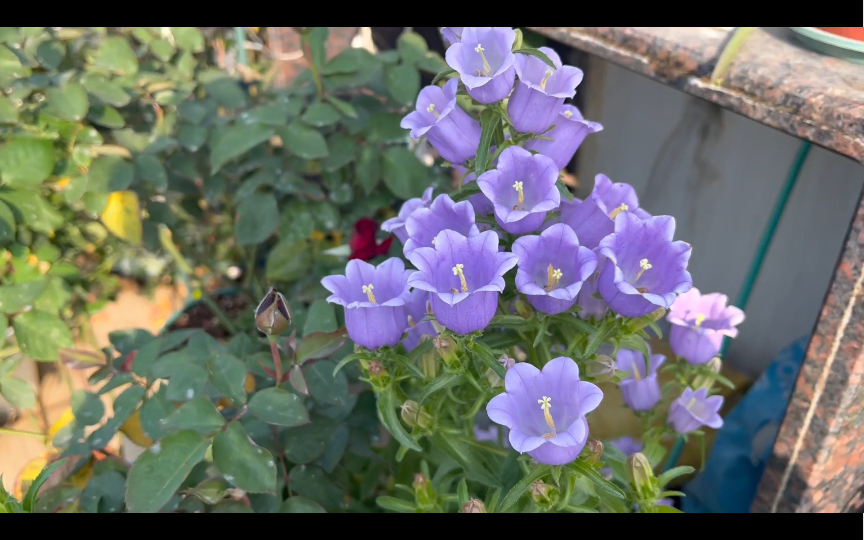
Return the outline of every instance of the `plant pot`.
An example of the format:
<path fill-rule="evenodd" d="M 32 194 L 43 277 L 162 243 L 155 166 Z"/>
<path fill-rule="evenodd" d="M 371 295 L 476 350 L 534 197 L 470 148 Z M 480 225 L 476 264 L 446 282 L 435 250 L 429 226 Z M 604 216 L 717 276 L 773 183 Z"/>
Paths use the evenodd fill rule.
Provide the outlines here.
<path fill-rule="evenodd" d="M 861 40 L 864 28 L 836 27 L 790 27 L 800 41 L 809 48 L 827 55 L 857 63 L 864 63 L 864 40 Z M 855 38 L 847 37 L 825 30 L 827 29 L 838 31 L 842 30 L 848 33 L 855 29 Z"/>
<path fill-rule="evenodd" d="M 845 38 L 864 42 L 864 27 L 814 27 L 820 30 L 843 37 Z"/>

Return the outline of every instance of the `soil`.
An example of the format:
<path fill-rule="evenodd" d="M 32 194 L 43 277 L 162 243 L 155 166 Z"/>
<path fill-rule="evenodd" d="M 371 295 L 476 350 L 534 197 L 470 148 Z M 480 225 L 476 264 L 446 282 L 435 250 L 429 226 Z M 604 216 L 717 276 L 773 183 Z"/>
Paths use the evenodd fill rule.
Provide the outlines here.
<path fill-rule="evenodd" d="M 203 303 L 198 303 L 190 308 L 168 327 L 169 331 L 200 328 L 216 339 L 228 338 L 229 334 L 220 324 L 218 319 L 207 305 Z M 250 308 L 250 302 L 244 295 L 215 295 L 214 299 L 219 307 L 232 321 L 243 311 Z"/>

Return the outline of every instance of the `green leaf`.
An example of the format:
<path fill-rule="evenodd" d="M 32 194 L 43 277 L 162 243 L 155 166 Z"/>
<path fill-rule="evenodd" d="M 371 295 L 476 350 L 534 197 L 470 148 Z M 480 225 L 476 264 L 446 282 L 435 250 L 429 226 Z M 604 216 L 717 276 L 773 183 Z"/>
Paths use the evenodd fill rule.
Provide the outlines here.
<path fill-rule="evenodd" d="M 214 388 L 226 396 L 234 403 L 238 405 L 242 404 L 246 402 L 246 392 L 244 387 L 246 376 L 246 370 L 242 362 L 230 355 L 226 354 L 216 354 L 210 359 L 209 368 L 210 381 Z"/>
<path fill-rule="evenodd" d="M 510 490 L 502 501 L 498 511 L 502 513 L 515 504 L 530 487 L 533 483 L 551 473 L 551 467 L 547 465 L 537 465 Z"/>
<path fill-rule="evenodd" d="M 335 484 L 324 471 L 317 467 L 308 465 L 297 465 L 290 470 L 289 474 L 291 490 L 301 496 L 314 501 L 329 511 L 336 511 L 342 509 L 345 503 L 345 497 L 343 489 Z"/>
<path fill-rule="evenodd" d="M 420 74 L 414 66 L 406 63 L 407 64 L 385 66 L 384 71 L 384 77 L 386 86 L 389 93 L 398 103 L 405 105 L 411 105 L 415 101 L 420 89 Z"/>
<path fill-rule="evenodd" d="M 268 255 L 265 274 L 267 279 L 273 281 L 288 282 L 296 280 L 306 275 L 312 263 L 312 253 L 306 241 L 292 242 L 283 242 L 276 245 Z"/>
<path fill-rule="evenodd" d="M 163 386 L 157 394 L 151 397 L 141 406 L 140 419 L 142 430 L 148 437 L 154 440 L 159 440 L 167 434 L 161 421 L 168 417 L 175 410 L 172 404 L 165 398 L 167 387 Z"/>
<path fill-rule="evenodd" d="M 17 108 L 9 98 L 0 95 L 0 124 L 13 124 L 18 123 L 19 113 Z"/>
<path fill-rule="evenodd" d="M 386 151 L 384 158 L 383 175 L 385 183 L 392 193 L 401 199 L 408 199 L 419 196 L 428 184 L 428 169 L 415 155 L 405 148 L 401 147 L 391 147 Z"/>
<path fill-rule="evenodd" d="M 504 381 L 506 374 L 506 370 L 502 364 L 498 361 L 487 347 L 481 343 L 475 342 L 473 350 L 480 358 L 484 365 L 490 369 L 499 377 Z"/>
<path fill-rule="evenodd" d="M 230 109 L 237 109 L 246 105 L 246 96 L 236 80 L 228 77 L 223 76 L 209 83 L 205 86 L 207 92 L 221 105 Z M 247 124 L 251 126 L 257 124 Z"/>
<path fill-rule="evenodd" d="M 332 105 L 344 116 L 354 119 L 358 119 L 358 114 L 355 108 L 349 103 L 333 96 L 328 94 L 329 95 L 325 95 L 325 99 Z"/>
<path fill-rule="evenodd" d="M 310 463 L 323 454 L 339 426 L 337 422 L 328 418 L 318 417 L 308 424 L 284 430 L 282 434 L 282 444 L 286 457 L 292 462 L 298 464 Z"/>
<path fill-rule="evenodd" d="M 137 73 L 138 69 L 138 61 L 134 52 L 125 38 L 117 36 L 113 36 L 104 39 L 94 55 L 93 60 L 94 64 L 98 67 L 124 75 L 133 75 Z"/>
<path fill-rule="evenodd" d="M 605 321 L 601 325 L 589 338 L 583 357 L 587 358 L 595 353 L 614 329 L 614 324 Z"/>
<path fill-rule="evenodd" d="M 268 388 L 255 394 L 249 401 L 248 406 L 249 412 L 258 418 L 268 423 L 288 427 L 303 425 L 309 422 L 309 415 L 300 397 L 280 388 Z"/>
<path fill-rule="evenodd" d="M 544 53 L 538 49 L 534 48 L 521 48 L 518 50 L 514 51 L 514 53 L 519 54 L 524 54 L 532 56 L 538 58 L 546 64 L 553 69 L 557 69 L 555 65 L 549 57 Z"/>
<path fill-rule="evenodd" d="M 207 381 L 207 372 L 201 367 L 188 361 L 175 364 L 171 369 L 166 397 L 169 401 L 188 401 L 192 399 L 203 392 Z"/>
<path fill-rule="evenodd" d="M 418 452 L 422 452 L 422 449 L 416 441 L 406 432 L 402 425 L 396 412 L 398 406 L 395 402 L 392 390 L 388 390 L 377 395 L 377 407 L 380 419 L 389 432 L 395 437 L 400 444 Z"/>
<path fill-rule="evenodd" d="M 329 138 L 328 143 L 329 151 L 329 155 L 322 160 L 322 170 L 330 172 L 340 169 L 355 159 L 357 146 L 353 139 L 342 134 L 337 133 Z"/>
<path fill-rule="evenodd" d="M 89 103 L 84 87 L 78 84 L 68 84 L 64 87 L 54 87 L 46 89 L 46 94 L 48 101 L 46 112 L 51 115 L 62 119 L 77 122 L 84 118 L 87 114 Z"/>
<path fill-rule="evenodd" d="M 333 375 L 336 365 L 333 361 L 318 361 L 311 365 L 303 368 L 303 374 L 308 386 L 309 392 L 312 398 L 321 403 L 338 406 L 342 406 L 346 404 L 348 389 L 348 382 L 344 372 L 338 372 L 335 376 Z"/>
<path fill-rule="evenodd" d="M 155 339 L 155 338 L 149 331 L 139 328 L 114 331 L 110 333 L 108 337 L 111 344 L 121 355 L 127 355 L 132 352 L 139 349 Z"/>
<path fill-rule="evenodd" d="M 589 479 L 598 487 L 617 498 L 626 498 L 626 494 L 617 486 L 603 477 L 593 466 L 580 459 L 575 460 L 569 466 L 574 469 Z"/>
<path fill-rule="evenodd" d="M 193 153 L 198 151 L 203 146 L 207 139 L 208 132 L 206 128 L 200 126 L 184 124 L 179 128 L 177 137 L 181 144 Z"/>
<path fill-rule="evenodd" d="M 98 395 L 81 390 L 77 390 L 71 394 L 71 409 L 75 417 L 76 425 L 81 427 L 94 425 L 100 422 L 105 412 L 104 404 Z"/>
<path fill-rule="evenodd" d="M 418 509 L 414 504 L 404 500 L 389 496 L 380 496 L 376 498 L 376 504 L 386 510 L 402 513 L 417 513 Z"/>
<path fill-rule="evenodd" d="M 376 113 L 369 116 L 369 126 L 367 134 L 367 140 L 371 143 L 401 143 L 407 140 L 409 131 L 400 126 L 402 115 L 391 113 Z"/>
<path fill-rule="evenodd" d="M 300 342 L 297 348 L 296 357 L 296 363 L 301 364 L 309 360 L 325 358 L 343 346 L 347 339 L 347 332 L 344 327 L 331 332 L 317 332 L 307 333 Z"/>
<path fill-rule="evenodd" d="M 88 171 L 88 191 L 99 193 L 111 193 L 125 190 L 133 183 L 135 170 L 133 165 L 120 156 L 104 155 L 96 158 L 93 162 Z"/>
<path fill-rule="evenodd" d="M 329 75 L 345 73 L 354 73 L 360 71 L 372 71 L 380 62 L 375 56 L 365 49 L 357 48 L 348 48 L 335 56 L 322 66 L 321 71 L 322 75 Z"/>
<path fill-rule="evenodd" d="M 243 246 L 254 245 L 262 243 L 275 231 L 279 224 L 279 212 L 275 197 L 271 194 L 256 192 L 243 199 L 237 207 L 236 237 L 239 245 Z"/>
<path fill-rule="evenodd" d="M 455 437 L 451 436 L 446 436 L 440 432 L 435 434 L 430 438 L 435 446 L 443 450 L 461 466 L 464 470 L 469 479 L 473 479 L 493 488 L 501 487 L 501 481 L 484 466 L 481 461 L 467 444 Z"/>
<path fill-rule="evenodd" d="M 363 189 L 366 195 L 372 194 L 379 181 L 381 176 L 381 159 L 380 154 L 374 146 L 366 146 L 361 149 L 359 157 L 355 167 L 355 179 Z"/>
<path fill-rule="evenodd" d="M 310 306 L 303 329 L 303 334 L 306 335 L 316 332 L 335 332 L 338 327 L 334 306 L 325 300 L 317 300 Z"/>
<path fill-rule="evenodd" d="M 204 51 L 205 45 L 204 35 L 195 27 L 172 27 L 172 32 L 176 46 L 181 49 L 190 51 L 195 53 Z"/>
<path fill-rule="evenodd" d="M 448 78 L 452 75 L 457 74 L 457 70 L 450 68 L 440 72 L 433 78 L 432 85 L 437 85 L 437 83 L 446 78 Z"/>
<path fill-rule="evenodd" d="M 328 104 L 322 103 L 315 103 L 308 108 L 301 118 L 306 124 L 317 127 L 322 127 L 334 124 L 340 119 L 340 115 L 337 109 Z"/>
<path fill-rule="evenodd" d="M 425 41 L 421 35 L 415 32 L 409 31 L 405 31 L 399 37 L 397 41 L 397 52 L 404 63 L 409 64 L 415 63 L 426 56 L 428 51 L 428 47 Z"/>
<path fill-rule="evenodd" d="M 317 131 L 296 120 L 281 131 L 281 136 L 284 146 L 288 151 L 297 156 L 306 159 L 319 159 L 325 157 L 329 154 L 327 144 L 323 136 Z"/>
<path fill-rule="evenodd" d="M 50 175 L 55 165 L 55 155 L 51 141 L 38 139 L 13 139 L 0 148 L 0 175 L 5 183 L 12 185 L 18 184 L 28 186 L 38 185 Z"/>
<path fill-rule="evenodd" d="M 66 463 L 67 459 L 60 459 L 46 466 L 30 484 L 22 502 L 23 512 L 34 513 L 35 509 L 35 505 L 41 488 L 51 475 L 56 470 Z"/>
<path fill-rule="evenodd" d="M 129 511 L 133 513 L 153 513 L 162 508 L 172 497 L 195 465 L 203 459 L 210 441 L 194 431 L 183 431 L 168 435 L 152 446 L 136 460 L 129 471 L 126 494 L 126 502 Z"/>
<path fill-rule="evenodd" d="M 23 309 L 29 305 L 33 305 L 46 289 L 48 281 L 44 279 L 0 286 L 0 313 L 13 314 Z"/>
<path fill-rule="evenodd" d="M 248 111 L 244 111 L 239 118 L 243 123 L 262 123 L 269 126 L 277 127 L 281 127 L 287 124 L 289 116 L 281 104 L 275 103 L 274 104 L 258 106 Z"/>
<path fill-rule="evenodd" d="M 55 361 L 59 358 L 58 349 L 74 346 L 74 340 L 71 332 L 64 322 L 57 316 L 37 310 L 32 310 L 15 316 L 13 323 L 16 339 L 23 354 L 31 359 L 45 361 Z"/>
<path fill-rule="evenodd" d="M 215 174 L 225 164 L 231 160 L 247 152 L 257 145 L 270 139 L 274 132 L 271 128 L 262 124 L 239 124 L 214 131 L 211 140 L 210 158 L 211 164 L 211 174 Z"/>
<path fill-rule="evenodd" d="M 690 466 L 678 466 L 666 471 L 657 477 L 657 485 L 658 489 L 662 489 L 673 480 L 681 476 L 692 474 L 696 470 Z"/>
<path fill-rule="evenodd" d="M 299 496 L 293 496 L 293 497 L 286 499 L 282 504 L 279 510 L 279 513 L 327 513 L 326 510 L 317 503 Z"/>
<path fill-rule="evenodd" d="M 37 406 L 35 391 L 27 381 L 16 377 L 8 377 L 4 378 L 0 377 L 0 395 L 10 404 L 15 408 L 21 410 L 26 410 L 34 408 Z"/>
<path fill-rule="evenodd" d="M 0 49 L 0 78 L 13 79 L 27 77 L 31 74 L 30 68 L 22 65 L 22 64 L 18 57 L 8 48 L 3 45 Z"/>
<path fill-rule="evenodd" d="M 442 374 L 425 386 L 422 392 L 420 399 L 418 400 L 419 406 L 422 406 L 428 397 L 437 392 L 456 386 L 463 381 L 463 376 L 460 374 L 451 373 L 449 374 Z"/>
<path fill-rule="evenodd" d="M 150 49 L 156 57 L 165 62 L 170 60 L 174 53 L 174 47 L 170 41 L 166 39 L 159 39 L 152 41 L 149 45 Z"/>
<path fill-rule="evenodd" d="M 112 469 L 93 476 L 88 482 L 79 499 L 81 510 L 88 513 L 116 513 L 120 511 L 124 504 L 126 483 L 126 479 L 122 473 Z"/>
<path fill-rule="evenodd" d="M 481 136 L 476 156 L 475 167 L 475 172 L 477 179 L 487 170 L 491 157 L 489 151 L 493 136 L 501 120 L 501 116 L 493 109 L 485 109 L 481 114 Z"/>
<path fill-rule="evenodd" d="M 166 430 L 171 431 L 193 430 L 204 435 L 211 434 L 225 425 L 225 420 L 208 397 L 202 395 L 194 398 L 186 403 L 166 418 L 164 426 Z"/>
<path fill-rule="evenodd" d="M 276 476 L 277 470 L 273 456 L 265 449 L 251 443 L 247 434 L 239 423 L 234 422 L 216 436 L 213 443 L 213 461 L 216 466 L 225 476 L 228 481 L 244 491 L 256 493 L 275 493 L 276 487 Z"/>
<path fill-rule="evenodd" d="M 106 105 L 98 105 L 91 108 L 87 118 L 92 122 L 98 125 L 105 127 L 117 129 L 125 127 L 125 121 L 121 114 L 113 107 Z"/>
<path fill-rule="evenodd" d="M 136 157 L 135 164 L 135 169 L 137 176 L 149 182 L 155 188 L 160 192 L 168 188 L 168 175 L 161 161 L 157 156 L 149 154 L 143 154 Z"/>
<path fill-rule="evenodd" d="M 126 92 L 122 86 L 110 80 L 102 74 L 94 73 L 88 73 L 82 79 L 82 83 L 87 92 L 94 96 L 105 103 L 117 107 L 122 107 L 128 104 L 132 97 Z"/>

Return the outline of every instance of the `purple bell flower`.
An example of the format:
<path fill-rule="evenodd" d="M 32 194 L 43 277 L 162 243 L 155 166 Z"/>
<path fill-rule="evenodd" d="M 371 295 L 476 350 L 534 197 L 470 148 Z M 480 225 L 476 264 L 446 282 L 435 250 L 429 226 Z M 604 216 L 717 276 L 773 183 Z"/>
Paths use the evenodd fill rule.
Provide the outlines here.
<path fill-rule="evenodd" d="M 461 41 L 453 44 L 446 51 L 445 58 L 448 65 L 459 73 L 469 95 L 480 103 L 488 104 L 500 101 L 508 96 L 513 86 L 515 78 L 515 56 L 511 50 L 516 38 L 515 32 L 512 28 L 502 27 L 464 27 L 461 36 Z"/>
<path fill-rule="evenodd" d="M 476 215 L 492 215 L 494 212 L 494 205 L 482 192 L 468 197 L 474 209 Z M 462 185 L 466 185 L 471 182 L 476 180 L 476 173 L 472 171 L 470 172 L 464 167 L 454 164 L 454 168 L 463 179 Z M 495 157 L 491 164 L 491 169 L 497 167 L 499 157 Z M 493 156 L 497 146 L 491 146 L 490 152 Z M 486 229 L 479 225 L 481 231 L 489 229 L 489 226 L 484 224 Z"/>
<path fill-rule="evenodd" d="M 537 134 L 545 132 L 551 125 L 555 124 L 566 98 L 572 98 L 576 92 L 576 88 L 582 80 L 583 74 L 581 70 L 572 66 L 563 66 L 559 56 L 555 51 L 547 47 L 540 47 L 539 51 L 543 52 L 555 65 L 554 69 L 538 58 L 524 54 L 516 54 L 515 67 L 518 82 L 508 102 L 507 112 L 516 130 L 523 133 L 532 132 Z"/>
<path fill-rule="evenodd" d="M 667 421 L 675 430 L 679 434 L 683 435 L 693 431 L 703 426 L 719 429 L 723 425 L 723 421 L 718 412 L 723 404 L 723 397 L 718 395 L 708 397 L 706 388 L 701 388 L 695 391 L 688 387 L 684 391 L 681 396 L 672 403 L 670 407 Z"/>
<path fill-rule="evenodd" d="M 591 193 L 584 201 L 574 198 L 573 202 L 562 201 L 561 208 L 561 222 L 568 224 L 576 233 L 582 245 L 591 249 L 595 249 L 603 238 L 614 232 L 614 219 L 619 214 L 627 212 L 634 213 L 639 219 L 644 220 L 652 217 L 647 212 L 640 208 L 637 196 L 633 187 L 625 183 L 613 183 L 605 174 L 597 174 L 595 178 L 595 186 Z"/>
<path fill-rule="evenodd" d="M 614 232 L 600 241 L 598 254 L 607 258 L 599 275 L 598 285 L 600 293 L 611 309 L 620 315 L 631 317 L 640 317 L 662 308 L 669 309 L 678 294 L 686 292 L 693 286 L 690 274 L 686 269 L 691 253 L 690 245 L 681 241 L 672 241 L 676 222 L 672 216 L 652 217 L 642 222 L 632 211 L 616 215 Z"/>
<path fill-rule="evenodd" d="M 646 411 L 651 409 L 661 400 L 661 390 L 657 378 L 657 369 L 665 360 L 665 356 L 652 354 L 649 358 L 649 369 L 647 373 L 644 356 L 641 352 L 627 349 L 619 349 L 616 358 L 616 370 L 631 372 L 630 375 L 623 379 L 619 384 L 623 399 L 629 408 L 634 411 Z"/>
<path fill-rule="evenodd" d="M 603 319 L 608 311 L 608 306 L 602 298 L 596 298 L 592 295 L 599 293 L 598 282 L 598 278 L 602 265 L 606 261 L 602 257 L 598 257 L 598 261 L 597 270 L 583 282 L 581 289 L 577 297 L 576 303 L 582 310 L 576 313 L 582 320 L 588 320 L 592 316 L 597 320 Z"/>
<path fill-rule="evenodd" d="M 422 208 L 428 208 L 432 202 L 432 198 L 433 188 L 429 187 L 424 192 L 422 198 L 413 198 L 405 201 L 399 211 L 397 217 L 391 218 L 383 222 L 381 226 L 381 230 L 393 233 L 404 246 L 408 239 L 408 233 L 405 227 L 406 219 L 416 210 Z"/>
<path fill-rule="evenodd" d="M 512 234 L 523 234 L 539 230 L 548 212 L 556 209 L 560 203 L 560 194 L 556 185 L 559 171 L 550 159 L 541 155 L 533 155 L 521 148 L 513 146 L 506 149 L 500 154 L 497 168 L 483 173 L 477 181 L 478 185 L 483 193 L 494 205 L 496 221 L 506 231 Z"/>
<path fill-rule="evenodd" d="M 505 379 L 505 392 L 491 399 L 486 408 L 490 420 L 510 429 L 509 440 L 513 448 L 520 453 L 527 453 L 539 462 L 548 465 L 563 465 L 577 459 L 588 439 L 588 425 L 585 415 L 596 408 L 602 400 L 602 391 L 594 384 L 580 380 L 578 364 L 568 357 L 557 357 L 546 364 L 541 371 L 529 363 L 519 363 L 507 371 Z"/>
<path fill-rule="evenodd" d="M 602 131 L 603 126 L 598 123 L 584 120 L 580 111 L 573 105 L 563 105 L 554 121 L 555 127 L 543 136 L 554 140 L 533 139 L 526 142 L 525 146 L 526 150 L 533 150 L 552 158 L 559 170 L 564 169 L 569 163 L 584 140 L 589 134 Z"/>
<path fill-rule="evenodd" d="M 445 193 L 435 198 L 430 207 L 418 209 L 407 218 L 405 227 L 408 233 L 408 239 L 404 246 L 404 252 L 406 256 L 415 249 L 422 247 L 432 247 L 439 232 L 448 228 L 468 238 L 479 233 L 475 220 L 474 210 L 470 202 L 464 201 L 456 203 Z"/>
<path fill-rule="evenodd" d="M 724 336 L 736 337 L 738 332 L 736 326 L 744 320 L 745 316 L 742 310 L 734 306 L 727 306 L 728 299 L 726 295 L 715 293 L 702 295 L 698 289 L 693 288 L 679 296 L 672 305 L 667 318 L 672 324 L 670 335 L 670 345 L 675 354 L 684 358 L 691 364 L 703 364 L 708 362 L 720 352 Z"/>
<path fill-rule="evenodd" d="M 455 164 L 462 163 L 475 156 L 479 143 L 481 131 L 480 124 L 457 105 L 456 98 L 458 79 L 452 78 L 441 88 L 433 85 L 425 87 L 419 94 L 415 110 L 404 117 L 400 124 L 402 128 L 411 130 L 411 137 L 416 139 L 424 135 L 431 144 L 445 160 Z"/>
<path fill-rule="evenodd" d="M 494 316 L 498 305 L 498 296 L 505 286 L 503 275 L 517 263 L 515 254 L 498 251 L 498 236 L 492 231 L 483 232 L 471 237 L 466 237 L 452 230 L 443 230 L 435 237 L 434 248 L 422 247 L 414 250 L 406 256 L 419 269 L 410 276 L 408 281 L 411 287 L 431 292 L 432 310 L 438 323 L 458 334 L 465 334 L 485 328 Z"/>
<path fill-rule="evenodd" d="M 608 442 L 628 457 L 643 450 L 643 445 L 641 441 L 628 436 L 624 436 Z"/>
<path fill-rule="evenodd" d="M 327 298 L 328 302 L 341 305 L 345 308 L 345 322 L 350 338 L 357 344 L 370 349 L 376 349 L 382 346 L 394 346 L 399 342 L 406 327 L 407 316 L 406 305 L 411 298 L 407 281 L 411 271 L 406 269 L 401 259 L 391 258 L 383 262 L 377 267 L 358 259 L 349 261 L 346 268 L 346 275 L 330 275 L 321 280 L 322 285 L 333 294 Z"/>
<path fill-rule="evenodd" d="M 513 243 L 512 251 L 519 258 L 518 269 L 515 281 L 517 289 L 526 296 L 529 303 L 542 313 L 557 314 L 566 311 L 574 304 L 584 281 L 595 271 L 597 258 L 594 252 L 580 245 L 575 232 L 565 224 L 556 224 L 543 231 L 540 235 L 522 236 Z"/>
<path fill-rule="evenodd" d="M 441 32 L 446 45 L 449 47 L 450 45 L 461 42 L 461 37 L 464 27 L 442 27 Z"/>
<path fill-rule="evenodd" d="M 407 334 L 402 341 L 402 343 L 408 353 L 418 346 L 423 336 L 436 336 L 437 334 L 431 321 L 422 321 L 426 317 L 427 303 L 430 299 L 429 292 L 416 289 L 410 293 L 410 298 L 406 305 L 406 311 L 407 317 L 406 330 Z"/>

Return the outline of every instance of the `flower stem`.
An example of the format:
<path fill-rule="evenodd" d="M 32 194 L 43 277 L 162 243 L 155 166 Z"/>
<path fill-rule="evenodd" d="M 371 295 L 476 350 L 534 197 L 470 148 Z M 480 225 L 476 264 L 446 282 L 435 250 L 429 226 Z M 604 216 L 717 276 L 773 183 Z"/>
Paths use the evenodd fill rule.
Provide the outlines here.
<path fill-rule="evenodd" d="M 41 433 L 19 430 L 8 428 L 4 428 L 0 427 L 0 434 L 19 435 L 26 436 L 43 439 L 45 438 L 45 435 Z"/>
<path fill-rule="evenodd" d="M 311 47 L 308 40 L 309 34 L 305 33 L 301 35 L 303 53 L 309 64 L 309 68 L 314 80 L 319 100 L 323 98 L 324 92 L 323 86 L 319 70 L 312 57 Z"/>
<path fill-rule="evenodd" d="M 201 301 L 210 308 L 210 309 L 217 318 L 226 331 L 233 335 L 237 333 L 237 329 L 233 323 L 223 311 L 219 307 L 215 301 L 207 292 L 200 290 L 201 296 Z"/>
<path fill-rule="evenodd" d="M 278 388 L 282 380 L 282 368 L 281 355 L 278 349 L 275 339 L 271 335 L 270 340 L 270 345 L 271 351 L 273 358 L 276 376 L 276 380 L 275 385 Z"/>

